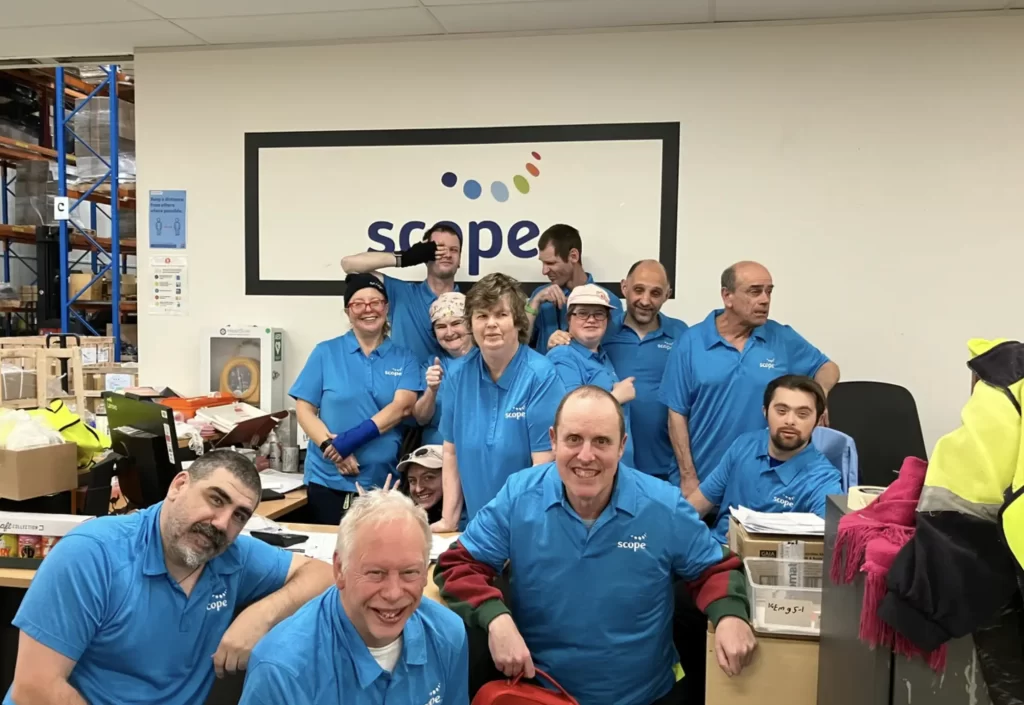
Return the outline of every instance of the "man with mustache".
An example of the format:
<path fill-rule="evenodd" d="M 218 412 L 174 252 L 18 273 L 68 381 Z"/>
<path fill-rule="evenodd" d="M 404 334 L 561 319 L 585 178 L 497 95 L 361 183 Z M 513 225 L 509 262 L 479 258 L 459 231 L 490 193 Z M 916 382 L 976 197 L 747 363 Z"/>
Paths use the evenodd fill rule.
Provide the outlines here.
<path fill-rule="evenodd" d="M 191 705 L 205 701 L 216 676 L 245 669 L 252 648 L 272 627 L 331 584 L 330 567 L 239 534 L 259 503 L 261 484 L 253 463 L 234 451 L 216 451 L 199 457 L 189 469 L 175 475 L 164 501 L 135 514 L 99 518 L 83 523 L 58 542 L 40 567 L 12 623 L 21 630 L 14 681 L 2 705 L 116 705 L 127 702 Z M 236 607 L 249 606 L 234 620 Z"/>
<path fill-rule="evenodd" d="M 774 285 L 769 270 L 755 262 L 739 262 L 726 269 L 721 275 L 721 293 L 724 307 L 711 312 L 704 321 L 690 328 L 675 346 L 668 362 L 658 399 L 668 407 L 668 431 L 679 468 L 681 493 L 688 497 L 719 463 L 732 442 L 743 433 L 765 428 L 761 399 L 765 385 L 773 379 L 788 373 L 813 377 L 827 394 L 840 378 L 839 367 L 790 327 L 768 319 Z"/>
<path fill-rule="evenodd" d="M 702 517 L 718 505 L 720 509 L 713 533 L 718 542 L 727 543 L 730 508 L 742 506 L 761 512 L 811 512 L 824 518 L 826 495 L 842 494 L 840 473 L 811 443 L 811 434 L 825 411 L 825 395 L 819 384 L 806 376 L 786 375 L 772 381 L 765 390 L 763 411 L 768 423 L 768 429 L 745 433 L 735 440 L 716 469 L 701 482 L 699 489 L 687 497 Z"/>
<path fill-rule="evenodd" d="M 425 232 L 421 241 L 401 252 L 362 252 L 341 258 L 341 267 L 346 274 L 372 274 L 383 282 L 390 305 L 389 312 L 393 341 L 412 352 L 416 360 L 425 360 L 441 354 L 442 350 L 434 334 L 429 311 L 432 304 L 443 294 L 459 290 L 454 281 L 460 265 L 461 251 L 461 237 L 452 224 L 441 222 L 434 225 Z M 427 277 L 422 281 L 406 281 L 388 276 L 376 270 L 394 267 L 406 267 L 426 264 Z"/>
<path fill-rule="evenodd" d="M 377 705 L 384 702 L 399 705 L 469 705 L 467 635 L 461 620 L 443 605 L 421 597 L 427 580 L 432 534 L 423 510 L 399 492 L 373 490 L 355 500 L 340 525 L 333 561 L 335 584 L 271 631 L 254 650 L 239 705 Z"/>

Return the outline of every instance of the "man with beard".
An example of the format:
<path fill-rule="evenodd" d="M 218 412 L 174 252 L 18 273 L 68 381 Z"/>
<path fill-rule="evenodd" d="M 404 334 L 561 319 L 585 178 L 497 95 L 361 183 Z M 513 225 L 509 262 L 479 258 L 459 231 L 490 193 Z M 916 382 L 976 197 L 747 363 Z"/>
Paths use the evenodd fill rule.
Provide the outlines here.
<path fill-rule="evenodd" d="M 711 312 L 705 320 L 691 327 L 676 344 L 668 361 L 659 398 L 668 408 L 668 430 L 679 468 L 681 492 L 688 497 L 718 464 L 734 440 L 744 432 L 764 429 L 761 398 L 765 384 L 785 374 L 799 374 L 813 377 L 827 394 L 838 381 L 840 372 L 838 366 L 794 330 L 768 318 L 774 284 L 768 269 L 755 262 L 739 262 L 726 269 L 720 277 L 723 308 Z"/>
<path fill-rule="evenodd" d="M 376 705 L 381 703 L 469 705 L 467 635 L 461 620 L 444 606 L 422 596 L 426 583 L 432 535 L 424 512 L 401 493 L 375 489 L 358 498 L 341 522 L 333 562 L 335 584 L 271 631 L 254 650 L 239 705 Z"/>
<path fill-rule="evenodd" d="M 564 224 L 556 224 L 545 230 L 538 240 L 538 258 L 542 265 L 542 273 L 552 284 L 539 287 L 533 292 L 525 308 L 530 325 L 531 346 L 543 354 L 547 352 L 552 334 L 556 331 L 568 331 L 567 297 L 577 286 L 594 283 L 593 276 L 584 270 L 582 262 L 582 240 L 578 229 Z M 621 313 L 622 305 L 616 293 L 606 290 L 614 310 Z"/>
<path fill-rule="evenodd" d="M 546 672 L 585 705 L 677 705 L 684 702 L 685 684 L 673 643 L 674 578 L 685 581 L 701 611 L 716 625 L 714 654 L 721 669 L 729 675 L 738 675 L 751 660 L 757 642 L 748 623 L 749 607 L 741 563 L 718 543 L 677 489 L 621 463 L 626 437 L 622 408 L 610 393 L 596 386 L 583 386 L 564 396 L 550 431 L 555 460 L 511 475 L 496 497 L 474 516 L 457 541 L 439 557 L 433 577 L 446 604 L 466 621 L 471 645 L 484 643 L 496 670 L 490 677 L 535 676 L 536 668 Z M 507 602 L 493 581 L 507 568 L 510 577 Z"/>
<path fill-rule="evenodd" d="M 455 283 L 455 277 L 460 265 L 461 249 L 461 238 L 453 225 L 441 222 L 436 224 L 425 232 L 422 241 L 401 252 L 362 252 L 341 258 L 341 266 L 346 274 L 371 273 L 383 282 L 390 305 L 389 312 L 393 341 L 411 352 L 417 360 L 425 360 L 443 352 L 435 336 L 430 317 L 430 307 L 439 296 L 458 289 Z M 427 275 L 424 281 L 404 281 L 383 274 L 377 270 L 393 267 L 407 267 L 426 263 Z"/>
<path fill-rule="evenodd" d="M 58 542 L 41 565 L 12 623 L 21 630 L 14 681 L 3 705 L 114 705 L 127 702 L 193 705 L 205 701 L 215 677 L 245 669 L 252 647 L 276 624 L 331 584 L 330 567 L 239 534 L 259 503 L 261 482 L 254 464 L 233 451 L 216 451 L 199 457 L 188 470 L 175 475 L 164 501 L 132 515 L 99 518 L 83 523 Z M 233 621 L 236 607 L 249 606 Z"/>
<path fill-rule="evenodd" d="M 811 443 L 812 432 L 825 411 L 825 395 L 820 385 L 807 376 L 785 375 L 770 382 L 764 393 L 764 413 L 768 423 L 768 429 L 744 433 L 732 444 L 718 466 L 688 498 L 702 517 L 716 506 L 721 508 L 712 534 L 723 544 L 727 542 L 730 508 L 742 506 L 761 512 L 812 512 L 824 518 L 827 494 L 843 494 L 839 472 Z"/>

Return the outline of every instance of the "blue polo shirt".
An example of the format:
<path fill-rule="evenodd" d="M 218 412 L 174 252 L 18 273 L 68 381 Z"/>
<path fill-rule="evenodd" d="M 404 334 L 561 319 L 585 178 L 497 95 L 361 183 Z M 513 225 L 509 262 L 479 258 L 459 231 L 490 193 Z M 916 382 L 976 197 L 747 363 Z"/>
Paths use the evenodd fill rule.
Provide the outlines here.
<path fill-rule="evenodd" d="M 389 301 L 389 318 L 392 328 L 391 336 L 395 343 L 408 349 L 416 360 L 424 359 L 429 355 L 440 355 L 443 351 L 435 336 L 429 314 L 430 307 L 438 297 L 430 287 L 427 281 L 406 281 L 383 275 L 383 282 Z M 459 291 L 457 285 L 454 290 Z"/>
<path fill-rule="evenodd" d="M 447 608 L 429 599 L 424 599 L 403 627 L 401 654 L 392 672 L 384 671 L 372 656 L 342 607 L 338 588 L 333 586 L 275 627 L 255 646 L 250 658 L 240 705 L 378 705 L 382 703 L 417 705 L 469 705 L 468 686 L 468 648 L 465 628 L 461 619 Z"/>
<path fill-rule="evenodd" d="M 549 430 L 566 391 L 551 362 L 544 356 L 523 344 L 518 350 L 497 382 L 493 382 L 479 350 L 475 349 L 465 356 L 466 360 L 442 386 L 445 396 L 441 430 L 444 441 L 454 443 L 467 516 L 471 518 L 499 492 L 509 475 L 532 465 L 532 453 L 551 450 Z"/>
<path fill-rule="evenodd" d="M 468 354 L 458 358 L 454 358 L 443 352 L 439 355 L 429 355 L 421 369 L 421 376 L 425 376 L 426 369 L 434 364 L 435 357 L 440 359 L 443 372 L 442 382 L 435 399 L 435 412 L 429 423 L 423 427 L 421 445 L 436 444 L 443 444 L 443 437 L 440 430 L 443 405 L 443 391 L 450 377 L 465 361 Z"/>
<path fill-rule="evenodd" d="M 727 543 L 730 508 L 742 506 L 761 512 L 810 512 L 824 518 L 826 498 L 830 494 L 842 494 L 840 473 L 811 443 L 783 464 L 774 465 L 768 453 L 769 431 L 765 429 L 743 434 L 734 441 L 717 467 L 700 483 L 700 490 L 706 499 L 720 508 L 717 521 L 713 531 L 715 538 L 723 544 Z"/>
<path fill-rule="evenodd" d="M 609 325 L 602 346 L 620 379 L 635 377 L 636 397 L 629 405 L 634 445 L 634 467 L 646 473 L 662 478 L 677 486 L 679 482 L 678 466 L 667 431 L 667 407 L 658 397 L 669 356 L 677 340 L 687 329 L 687 325 L 681 320 L 658 314 L 659 327 L 641 339 L 633 329 L 625 325 L 622 316 L 616 316 L 615 322 Z"/>
<path fill-rule="evenodd" d="M 548 351 L 548 341 L 551 335 L 557 330 L 568 331 L 568 319 L 567 306 L 557 307 L 552 302 L 543 302 L 538 310 L 538 314 L 535 319 L 531 341 L 531 345 L 543 354 Z M 618 295 L 605 287 L 605 291 L 609 294 L 610 302 L 615 309 L 621 312 L 622 304 Z M 536 288 L 530 296 L 530 301 L 539 292 L 551 285 L 547 284 Z M 593 275 L 587 273 L 586 284 L 594 283 Z M 572 290 L 563 287 L 563 292 L 567 298 Z"/>
<path fill-rule="evenodd" d="M 595 385 L 611 393 L 613 387 L 620 379 L 604 351 L 600 349 L 594 353 L 583 345 L 574 340 L 567 345 L 558 346 L 549 350 L 547 355 L 553 364 L 568 393 L 584 385 Z M 621 462 L 629 467 L 634 467 L 634 440 L 632 434 L 630 417 L 632 402 L 622 406 L 626 422 L 627 438 L 626 446 Z"/>
<path fill-rule="evenodd" d="M 509 609 L 537 667 L 548 673 L 581 703 L 589 705 L 646 705 L 667 694 L 674 684 L 673 666 L 679 660 L 673 643 L 674 579 L 692 580 L 723 559 L 723 550 L 677 488 L 620 463 L 610 502 L 589 531 L 570 505 L 554 462 L 513 474 L 494 500 L 471 521 L 459 540 L 472 557 L 500 572 L 510 559 Z"/>
<path fill-rule="evenodd" d="M 699 479 L 703 479 L 715 468 L 730 445 L 742 433 L 767 427 L 763 412 L 763 394 L 769 382 L 785 373 L 812 376 L 828 361 L 827 357 L 790 327 L 770 320 L 753 331 L 741 353 L 718 333 L 715 320 L 722 310 L 714 310 L 705 320 L 686 331 L 675 346 L 667 364 L 659 398 L 667 407 L 688 418 L 690 447 Z"/>
<path fill-rule="evenodd" d="M 225 552 L 208 562 L 188 597 L 167 571 L 159 527 L 160 503 L 132 515 L 99 518 L 85 522 L 59 541 L 38 569 L 12 624 L 36 641 L 76 662 L 67 680 L 90 705 L 119 705 L 125 703 L 160 703 L 164 705 L 193 705 L 204 702 L 214 682 L 213 656 L 238 607 L 262 598 L 283 587 L 293 555 L 248 536 L 239 536 Z M 14 705 L 9 691 L 2 704 Z"/>
<path fill-rule="evenodd" d="M 294 398 L 306 401 L 319 409 L 319 416 L 331 433 L 341 434 L 371 417 L 392 402 L 398 390 L 422 391 L 425 385 L 419 363 L 407 349 L 397 346 L 389 337 L 368 356 L 363 353 L 354 332 L 350 331 L 344 335 L 319 343 L 314 349 L 288 393 Z M 318 446 L 311 439 L 307 448 L 304 477 L 306 484 L 314 483 L 337 490 L 354 492 L 356 480 L 365 488 L 382 486 L 388 474 L 394 472 L 401 440 L 401 424 L 357 449 L 354 454 L 360 465 L 358 476 L 342 476 L 333 463 L 324 458 Z"/>

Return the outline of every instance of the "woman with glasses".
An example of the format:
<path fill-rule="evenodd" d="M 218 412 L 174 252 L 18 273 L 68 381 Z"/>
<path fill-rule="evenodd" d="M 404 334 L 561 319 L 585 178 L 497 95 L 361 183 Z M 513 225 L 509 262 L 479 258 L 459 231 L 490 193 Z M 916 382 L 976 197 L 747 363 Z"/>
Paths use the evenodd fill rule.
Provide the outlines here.
<path fill-rule="evenodd" d="M 419 363 L 410 352 L 390 341 L 388 319 L 388 297 L 383 284 L 371 274 L 356 274 L 347 276 L 344 302 L 351 329 L 343 335 L 320 343 L 313 350 L 289 393 L 295 399 L 298 422 L 310 439 L 304 469 L 311 523 L 337 525 L 357 494 L 356 482 L 364 489 L 383 486 L 388 475 L 394 471 L 401 437 L 398 425 L 409 415 L 423 386 Z"/>
<path fill-rule="evenodd" d="M 592 385 L 600 387 L 611 393 L 623 407 L 626 422 L 627 442 L 621 462 L 633 468 L 633 443 L 629 425 L 629 403 L 635 398 L 634 377 L 620 380 L 610 360 L 600 345 L 607 329 L 609 317 L 614 309 L 607 291 L 594 284 L 586 284 L 574 288 L 567 299 L 568 330 L 570 341 L 566 344 L 554 346 L 548 352 L 548 358 L 553 364 L 568 393 L 581 386 Z"/>
<path fill-rule="evenodd" d="M 472 349 L 473 341 L 465 321 L 465 295 L 458 292 L 448 292 L 438 297 L 430 307 L 429 313 L 434 335 L 442 351 L 440 355 L 431 355 L 424 362 L 425 391 L 417 401 L 413 409 L 413 417 L 423 428 L 421 441 L 423 445 L 440 445 L 444 442 L 439 428 L 442 415 L 442 397 L 440 390 L 444 382 L 465 359 L 466 354 Z"/>
<path fill-rule="evenodd" d="M 525 297 L 518 281 L 504 274 L 494 272 L 476 282 L 466 297 L 465 311 L 476 346 L 444 383 L 442 420 L 440 428 L 443 439 L 443 518 L 432 526 L 436 532 L 456 530 L 464 502 L 469 520 L 499 492 L 509 475 L 528 467 L 553 460 L 549 431 L 565 391 L 551 363 L 542 355 L 528 347 L 529 331 Z"/>

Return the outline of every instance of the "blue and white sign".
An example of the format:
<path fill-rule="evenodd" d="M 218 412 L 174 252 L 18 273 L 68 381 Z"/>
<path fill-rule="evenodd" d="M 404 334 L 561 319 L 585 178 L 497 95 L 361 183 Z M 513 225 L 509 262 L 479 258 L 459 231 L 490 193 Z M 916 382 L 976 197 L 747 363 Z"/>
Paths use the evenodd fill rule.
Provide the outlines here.
<path fill-rule="evenodd" d="M 151 248 L 185 249 L 186 245 L 187 222 L 186 213 L 186 190 L 151 190 L 150 194 L 149 211 L 149 240 Z"/>

